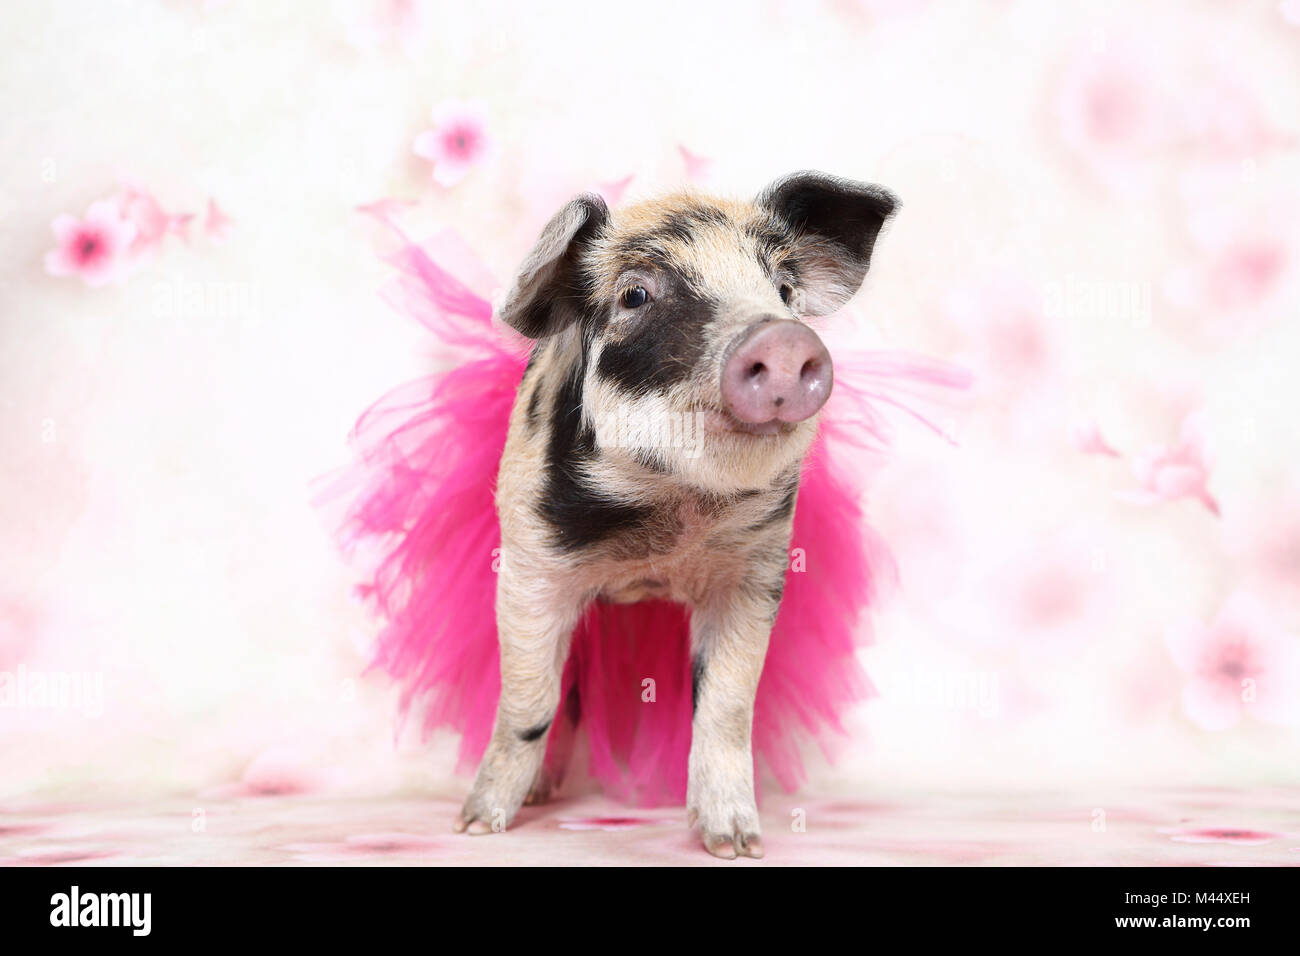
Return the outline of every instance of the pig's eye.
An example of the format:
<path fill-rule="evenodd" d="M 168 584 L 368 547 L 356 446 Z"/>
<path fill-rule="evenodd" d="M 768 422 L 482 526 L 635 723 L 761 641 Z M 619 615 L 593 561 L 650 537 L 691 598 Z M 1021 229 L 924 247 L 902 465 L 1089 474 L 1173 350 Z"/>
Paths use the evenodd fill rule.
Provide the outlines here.
<path fill-rule="evenodd" d="M 779 292 L 781 299 L 784 304 L 789 305 L 793 299 L 794 291 L 793 287 L 787 283 L 782 283 L 779 289 Z"/>
<path fill-rule="evenodd" d="M 620 302 L 625 308 L 634 309 L 639 308 L 647 302 L 649 297 L 647 291 L 642 286 L 637 286 L 626 289 L 620 296 Z"/>

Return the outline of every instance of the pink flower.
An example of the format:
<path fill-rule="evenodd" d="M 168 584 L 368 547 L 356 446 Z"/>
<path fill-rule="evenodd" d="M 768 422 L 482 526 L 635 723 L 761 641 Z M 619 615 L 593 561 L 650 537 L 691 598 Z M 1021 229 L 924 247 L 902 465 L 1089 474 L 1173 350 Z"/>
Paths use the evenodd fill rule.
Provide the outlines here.
<path fill-rule="evenodd" d="M 708 178 L 713 163 L 711 159 L 693 153 L 680 144 L 678 148 L 685 164 L 687 178 L 694 182 L 700 182 Z"/>
<path fill-rule="evenodd" d="M 1287 262 L 1287 250 L 1280 244 L 1266 237 L 1242 237 L 1224 248 L 1218 258 L 1211 263 L 1210 284 L 1216 305 L 1227 310 L 1260 300 L 1272 288 Z"/>
<path fill-rule="evenodd" d="M 1300 474 L 1281 487 L 1256 493 L 1248 500 L 1243 514 L 1234 515 L 1226 530 L 1231 554 L 1240 568 L 1247 569 L 1254 574 L 1259 585 L 1282 595 L 1293 593 L 1300 578 Z"/>
<path fill-rule="evenodd" d="M 1277 582 L 1293 584 L 1300 579 L 1300 509 L 1274 513 L 1272 522 L 1262 529 L 1257 539 L 1254 557 L 1265 573 L 1271 575 Z"/>
<path fill-rule="evenodd" d="M 52 225 L 57 245 L 45 255 L 46 271 L 54 276 L 77 275 L 89 286 L 97 287 L 123 279 L 128 264 L 132 244 L 137 234 L 137 227 L 130 219 L 124 218 L 117 204 L 110 200 L 102 200 L 91 205 L 84 219 L 65 214 L 55 218 Z"/>
<path fill-rule="evenodd" d="M 598 182 L 593 188 L 604 198 L 609 205 L 616 205 L 632 181 L 635 174 L 629 174 L 621 179 Z"/>
<path fill-rule="evenodd" d="M 420 133 L 414 141 L 413 150 L 415 154 L 434 163 L 433 178 L 440 186 L 450 187 L 461 181 L 473 166 L 483 162 L 489 154 L 491 145 L 487 132 L 482 108 L 479 104 L 450 100 L 434 108 L 431 115 L 433 128 Z"/>
<path fill-rule="evenodd" d="M 204 224 L 204 232 L 215 242 L 224 242 L 228 237 L 232 225 L 232 221 L 211 197 L 208 202 L 206 217 Z"/>
<path fill-rule="evenodd" d="M 1230 596 L 1211 626 L 1190 622 L 1166 630 L 1166 646 L 1186 681 L 1182 692 L 1183 710 L 1191 720 L 1206 730 L 1224 730 L 1237 725 L 1246 706 L 1262 719 L 1286 723 L 1294 722 L 1297 715 L 1297 699 L 1300 695 L 1300 678 L 1293 638 L 1280 632 L 1268 610 L 1243 591 Z"/>
<path fill-rule="evenodd" d="M 1085 560 L 1088 556 L 1066 547 L 1049 545 L 1039 550 L 1037 560 L 1021 555 L 1020 560 L 1006 566 L 1005 585 L 1002 589 L 1009 613 L 1022 632 L 1040 637 L 1052 636 L 1086 622 L 1085 616 L 1097 591 L 1098 577 Z"/>
<path fill-rule="evenodd" d="M 1141 165 L 1169 138 L 1168 107 L 1156 81 L 1156 69 L 1150 50 L 1102 36 L 1100 49 L 1090 48 L 1076 56 L 1066 69 L 1054 100 L 1058 139 L 1092 178 L 1111 188 L 1132 188 Z"/>
<path fill-rule="evenodd" d="M 1087 454 L 1098 454 L 1113 457 L 1119 457 L 1120 453 L 1107 443 L 1101 433 L 1097 422 L 1093 420 L 1075 427 L 1072 435 L 1076 448 L 1080 451 Z"/>
<path fill-rule="evenodd" d="M 1212 464 L 1212 457 L 1207 448 L 1198 417 L 1190 414 L 1183 422 L 1179 443 L 1171 448 L 1163 445 L 1153 446 L 1136 456 L 1133 461 L 1133 469 L 1141 486 L 1138 490 L 1122 493 L 1121 497 L 1138 504 L 1149 504 L 1189 497 L 1198 499 L 1217 517 L 1220 513 L 1219 505 L 1207 488 L 1208 477 Z"/>
<path fill-rule="evenodd" d="M 116 201 L 122 216 L 133 223 L 136 229 L 136 236 L 131 245 L 132 256 L 144 254 L 159 245 L 168 234 L 175 234 L 185 238 L 192 215 L 186 214 L 172 215 L 167 213 L 151 194 L 132 188 L 128 188 L 118 195 Z"/>
<path fill-rule="evenodd" d="M 1196 182 L 1189 182 L 1187 200 L 1201 205 L 1189 218 L 1189 235 L 1195 251 L 1186 263 L 1170 272 L 1163 287 L 1170 303 L 1197 316 L 1204 332 L 1218 338 L 1254 331 L 1276 319 L 1278 308 L 1293 297 L 1300 273 L 1294 227 L 1295 205 L 1276 201 L 1265 207 L 1237 202 L 1235 206 L 1218 197 L 1211 203 Z"/>
<path fill-rule="evenodd" d="M 1059 330 L 1065 323 L 1057 320 L 1056 307 L 1040 289 L 1015 272 L 998 271 L 948 289 L 941 305 L 951 329 L 960 334 L 963 344 L 956 360 L 974 370 L 981 402 L 999 409 L 999 426 L 1023 433 L 1046 429 L 1059 436 L 1061 425 L 1054 395 L 1061 380 L 1057 373 L 1062 355 Z"/>

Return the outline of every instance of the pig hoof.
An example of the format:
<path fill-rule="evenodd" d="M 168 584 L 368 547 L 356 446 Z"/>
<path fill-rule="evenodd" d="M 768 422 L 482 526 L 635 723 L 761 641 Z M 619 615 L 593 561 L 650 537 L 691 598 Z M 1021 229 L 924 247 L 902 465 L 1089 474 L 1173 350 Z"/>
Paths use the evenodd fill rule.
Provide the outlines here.
<path fill-rule="evenodd" d="M 739 855 L 757 859 L 765 856 L 756 809 L 710 814 L 691 809 L 688 813 L 688 820 L 691 827 L 700 822 L 702 841 L 706 850 L 714 856 L 725 859 L 736 859 Z"/>
<path fill-rule="evenodd" d="M 740 856 L 760 859 L 765 855 L 761 837 L 758 833 L 746 833 L 738 831 L 731 835 L 703 833 L 703 842 L 705 847 L 712 855 L 724 859 L 735 859 Z"/>
<path fill-rule="evenodd" d="M 453 824 L 453 831 L 457 833 L 463 833 L 471 835 L 480 835 L 504 831 L 506 823 L 495 824 L 491 819 L 473 818 L 468 818 L 463 810 L 461 816 L 456 819 Z"/>
<path fill-rule="evenodd" d="M 466 833 L 470 835 L 479 835 L 504 831 L 509 823 L 509 815 L 500 807 L 489 807 L 471 795 L 453 823 L 453 831 L 457 833 Z"/>
<path fill-rule="evenodd" d="M 732 836 L 722 835 L 704 834 L 704 845 L 711 854 L 722 859 L 734 859 L 738 856 Z"/>

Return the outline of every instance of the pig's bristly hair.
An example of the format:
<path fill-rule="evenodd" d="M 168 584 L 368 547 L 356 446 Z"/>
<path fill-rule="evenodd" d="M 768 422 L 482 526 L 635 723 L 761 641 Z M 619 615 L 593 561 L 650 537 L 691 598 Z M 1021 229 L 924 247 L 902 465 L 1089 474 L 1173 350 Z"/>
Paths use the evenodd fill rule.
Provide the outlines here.
<path fill-rule="evenodd" d="M 372 664 L 401 685 L 401 714 L 418 716 L 425 731 L 446 727 L 460 734 L 458 770 L 474 769 L 491 737 L 500 684 L 494 601 L 500 534 L 494 503 L 495 480 L 526 355 L 492 326 L 490 304 L 403 235 L 401 249 L 390 260 L 400 272 L 387 297 L 459 353 L 464 362 L 450 371 L 413 382 L 390 393 L 361 416 L 352 435 L 356 464 L 329 479 L 317 500 L 345 507 L 340 537 L 349 552 L 367 564 L 360 592 L 383 620 Z M 793 557 L 755 702 L 752 734 L 757 781 L 765 771 L 789 792 L 805 777 L 804 756 L 810 742 L 830 757 L 848 707 L 874 694 L 855 652 L 871 633 L 866 615 L 895 571 L 887 549 L 867 525 L 860 507 L 863 468 L 844 469 L 842 459 L 866 446 L 878 450 L 886 443 L 885 424 L 874 404 L 903 406 L 907 385 L 963 387 L 963 375 L 946 366 L 896 353 L 867 353 L 836 362 L 837 388 L 804 469 L 794 516 Z M 546 758 L 553 772 L 575 748 L 585 748 L 585 767 L 611 795 L 639 804 L 680 803 L 685 799 L 692 718 L 689 610 L 663 601 L 619 605 L 595 602 L 580 621 L 563 675 L 561 699 Z M 646 677 L 654 679 L 653 705 L 643 700 Z"/>

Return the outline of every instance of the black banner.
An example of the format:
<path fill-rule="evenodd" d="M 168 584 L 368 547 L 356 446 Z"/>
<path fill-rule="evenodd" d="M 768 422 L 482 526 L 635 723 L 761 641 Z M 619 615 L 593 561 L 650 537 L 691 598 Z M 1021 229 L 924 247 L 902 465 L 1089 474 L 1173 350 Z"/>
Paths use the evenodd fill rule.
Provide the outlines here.
<path fill-rule="evenodd" d="M 894 938 L 958 942 L 1130 939 L 1140 944 L 1182 944 L 1195 937 L 1229 946 L 1290 938 L 1300 926 L 1296 903 L 1300 882 L 1294 869 L 1148 869 L 1016 868 L 806 869 L 738 864 L 715 873 L 703 868 L 665 872 L 631 867 L 615 872 L 575 869 L 547 877 L 533 870 L 374 868 L 254 868 L 198 869 L 25 868 L 0 871 L 0 914 L 7 941 L 54 942 L 73 933 L 82 943 L 102 940 L 188 942 L 367 942 L 419 932 L 425 945 L 437 946 L 440 932 L 454 942 L 471 926 L 483 927 L 495 943 L 499 932 L 555 935 L 556 923 L 568 923 L 575 940 L 598 928 L 622 938 L 642 938 L 680 920 L 684 929 L 709 919 L 732 925 L 731 931 L 757 935 L 779 928 L 783 935 L 807 932 L 810 944 L 830 930 L 870 940 Z"/>

